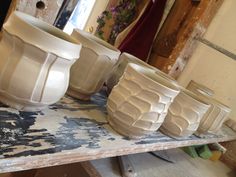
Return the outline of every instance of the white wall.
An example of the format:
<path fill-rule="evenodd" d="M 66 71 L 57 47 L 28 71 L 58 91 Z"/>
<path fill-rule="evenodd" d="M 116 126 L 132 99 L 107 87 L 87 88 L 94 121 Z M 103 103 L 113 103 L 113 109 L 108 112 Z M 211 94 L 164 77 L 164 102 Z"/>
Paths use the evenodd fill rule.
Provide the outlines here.
<path fill-rule="evenodd" d="M 201 43 L 199 45 L 193 56 L 192 56 L 184 70 L 178 79 L 179 83 L 184 86 L 186 86 L 190 80 L 194 80 L 212 89 L 215 93 L 214 97 L 232 108 L 232 111 L 230 117 L 236 121 L 236 60 L 234 60 L 212 48 Z M 236 0 L 225 0 L 224 3 L 210 25 L 204 38 L 217 45 L 227 50 L 236 54 Z"/>
<path fill-rule="evenodd" d="M 89 31 L 87 30 L 91 27 L 93 28 L 93 32 L 92 32 L 93 34 L 96 30 L 97 25 L 97 21 L 96 23 L 98 17 L 106 8 L 108 4 L 109 0 L 96 0 L 95 4 L 91 13 L 85 26 L 84 30 L 87 31 Z"/>

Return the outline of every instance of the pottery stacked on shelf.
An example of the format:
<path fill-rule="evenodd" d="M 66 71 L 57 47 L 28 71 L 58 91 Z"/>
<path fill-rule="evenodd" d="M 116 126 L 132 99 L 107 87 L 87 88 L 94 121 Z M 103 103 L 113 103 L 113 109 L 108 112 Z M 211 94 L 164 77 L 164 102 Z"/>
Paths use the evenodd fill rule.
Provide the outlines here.
<path fill-rule="evenodd" d="M 149 68 L 155 70 L 156 73 L 161 76 L 169 80 L 171 81 L 169 82 L 174 82 L 177 84 L 176 80 L 175 80 L 171 77 L 163 72 L 154 67 L 150 65 L 138 58 L 128 53 L 125 52 L 121 54 L 117 63 L 109 77 L 107 81 L 108 94 L 109 93 L 110 93 L 113 87 L 118 83 L 120 78 L 123 74 L 125 70 L 125 69 L 129 63 L 132 63 L 144 66 Z"/>
<path fill-rule="evenodd" d="M 199 127 L 196 134 L 200 135 L 206 133 L 210 133 L 217 134 L 217 133 L 220 129 L 225 121 L 229 118 L 229 113 L 230 115 L 231 110 L 229 107 L 218 101 L 212 98 L 205 98 L 205 101 L 210 104 L 212 105 L 204 116 L 200 123 Z"/>
<path fill-rule="evenodd" d="M 172 137 L 176 138 L 187 137 L 193 134 L 198 128 L 201 120 L 207 111 L 209 109 L 210 105 L 203 101 L 200 97 L 189 91 L 185 89 L 182 89 L 178 96 L 175 98 L 174 102 L 170 105 L 167 116 L 166 116 L 165 120 L 160 129 L 163 133 Z"/>
<path fill-rule="evenodd" d="M 69 95 L 79 99 L 85 100 L 89 99 L 91 95 L 99 91 L 102 87 L 107 78 L 111 72 L 119 57 L 120 51 L 111 45 L 89 33 L 83 31 L 78 29 L 73 31 L 72 36 L 73 37 L 78 40 L 82 43 L 81 55 L 79 60 L 72 66 L 71 71 L 71 75 L 69 87 L 68 92 Z"/>
<path fill-rule="evenodd" d="M 209 96 L 209 95 L 213 95 L 213 91 L 202 85 L 195 83 L 197 82 L 192 81 L 187 87 L 187 89 L 195 93 L 196 94 L 207 103 L 210 104 L 210 107 L 204 116 L 201 121 L 198 129 L 196 133 L 198 135 L 202 135 L 205 133 L 211 133 L 215 134 L 219 131 L 223 124 L 228 118 L 229 115 L 231 111 L 231 109 L 227 106 L 215 99 Z M 196 85 L 198 89 L 194 89 L 196 88 Z M 193 86 L 194 84 L 194 88 Z"/>
<path fill-rule="evenodd" d="M 40 20 L 20 12 L 14 12 L 3 26 L 3 36 L 0 45 L 1 60 L 0 61 L 0 101 L 15 108 L 22 110 L 38 110 L 56 102 L 64 95 L 67 89 L 69 81 L 69 73 L 71 65 L 79 58 L 81 48 L 81 44 L 60 30 Z"/>
<path fill-rule="evenodd" d="M 122 134 L 131 138 L 137 138 L 156 131 L 160 127 L 164 120 L 166 116 L 169 106 L 173 101 L 180 91 L 178 85 L 161 76 L 156 73 L 156 70 L 143 66 L 131 63 L 127 66 L 123 75 L 118 83 L 112 90 L 108 98 L 107 106 L 108 114 L 108 120 L 111 126 L 118 132 Z"/>

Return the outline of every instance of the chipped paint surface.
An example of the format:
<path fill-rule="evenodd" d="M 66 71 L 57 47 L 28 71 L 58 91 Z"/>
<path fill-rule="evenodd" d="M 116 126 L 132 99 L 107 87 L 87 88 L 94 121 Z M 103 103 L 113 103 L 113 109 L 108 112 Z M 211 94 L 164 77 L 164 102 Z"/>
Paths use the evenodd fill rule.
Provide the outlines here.
<path fill-rule="evenodd" d="M 156 132 L 148 136 L 135 140 L 131 140 L 116 133 L 108 124 L 106 118 L 107 114 L 106 109 L 106 98 L 105 94 L 100 93 L 93 96 L 90 101 L 85 102 L 74 99 L 70 97 L 66 96 L 59 102 L 42 111 L 34 112 L 28 112 L 18 111 L 0 104 L 0 173 L 5 172 L 22 170 L 42 167 L 93 159 L 111 156 L 155 150 L 166 149 L 189 144 L 204 143 L 207 139 L 202 139 L 196 136 L 192 136 L 186 139 L 181 139 L 177 140 L 168 137 L 159 132 Z M 224 138 L 227 134 L 232 140 L 232 137 L 236 138 L 236 133 L 229 129 L 225 129 L 218 135 L 206 135 L 206 138 L 213 138 L 212 142 L 219 138 Z"/>

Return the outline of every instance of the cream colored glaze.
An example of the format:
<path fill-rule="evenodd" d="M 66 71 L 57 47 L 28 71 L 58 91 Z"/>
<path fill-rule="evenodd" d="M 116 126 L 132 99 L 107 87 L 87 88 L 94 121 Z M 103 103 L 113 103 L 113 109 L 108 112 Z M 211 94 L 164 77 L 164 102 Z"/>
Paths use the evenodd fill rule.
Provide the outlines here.
<path fill-rule="evenodd" d="M 228 117 L 231 111 L 231 109 L 227 106 L 220 102 L 208 96 L 202 96 L 202 99 L 204 99 L 204 101 L 211 105 L 209 109 L 202 119 L 200 123 L 199 127 L 196 134 L 200 135 L 206 133 L 211 133 L 215 134 L 219 131 L 223 124 L 229 117 Z"/>
<path fill-rule="evenodd" d="M 118 82 L 120 78 L 123 74 L 125 70 L 125 69 L 129 63 L 133 63 L 147 67 L 156 71 L 157 74 L 161 77 L 165 78 L 170 81 L 176 84 L 177 85 L 176 79 L 175 81 L 171 76 L 170 76 L 166 74 L 154 67 L 150 65 L 138 58 L 128 53 L 125 53 L 125 52 L 121 54 L 117 63 L 109 77 L 108 81 L 107 79 L 107 84 L 108 92 L 110 93 L 112 89 Z"/>
<path fill-rule="evenodd" d="M 160 127 L 164 120 L 168 110 L 169 106 L 173 101 L 179 92 L 179 87 L 167 80 L 161 77 L 155 73 L 155 70 L 140 65 L 134 64 L 128 64 L 123 75 L 117 85 L 113 89 L 111 93 L 108 98 L 107 106 L 108 114 L 108 120 L 111 126 L 117 131 L 122 134 L 131 138 L 137 138 L 155 131 Z"/>
<path fill-rule="evenodd" d="M 71 66 L 79 56 L 81 45 L 72 38 L 56 28 L 35 18 L 20 12 L 14 12 L 3 26 L 3 37 L 0 44 L 0 51 L 1 55 L 0 66 L 0 101 L 19 110 L 26 110 L 28 111 L 39 110 L 50 104 L 57 102 L 62 97 L 63 97 L 67 89 L 69 81 L 69 71 Z"/>
<path fill-rule="evenodd" d="M 210 104 L 208 104 L 202 99 L 196 95 L 184 89 L 183 89 L 170 106 L 165 120 L 160 129 L 163 133 L 176 138 L 185 137 L 187 137 L 193 134 L 197 129 L 199 125 L 201 120 L 207 111 L 210 107 Z"/>
<path fill-rule="evenodd" d="M 189 90 L 193 92 L 194 93 L 199 95 L 200 94 L 209 96 L 213 96 L 214 95 L 214 91 L 210 89 L 205 86 L 198 83 L 192 80 L 191 80 L 188 85 L 187 88 Z"/>
<path fill-rule="evenodd" d="M 73 31 L 72 36 L 73 37 L 81 42 L 83 46 L 82 46 L 80 59 L 72 66 L 71 71 L 70 85 L 67 93 L 70 95 L 79 99 L 85 100 L 89 99 L 91 95 L 99 91 L 103 85 L 105 81 L 111 72 L 118 59 L 120 52 L 119 50 L 102 40 L 88 33 L 77 29 Z"/>

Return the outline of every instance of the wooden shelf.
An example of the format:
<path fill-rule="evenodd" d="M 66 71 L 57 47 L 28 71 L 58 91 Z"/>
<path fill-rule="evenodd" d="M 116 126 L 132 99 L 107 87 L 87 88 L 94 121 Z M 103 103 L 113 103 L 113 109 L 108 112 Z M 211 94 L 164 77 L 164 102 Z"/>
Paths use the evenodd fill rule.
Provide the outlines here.
<path fill-rule="evenodd" d="M 106 120 L 106 96 L 100 93 L 93 96 L 90 102 L 84 102 L 76 100 L 66 96 L 59 102 L 42 111 L 36 112 L 23 112 L 1 105 L 0 110 L 0 173 L 17 171 L 45 167 L 89 160 L 135 153 L 160 150 L 173 148 L 198 144 L 206 144 L 216 142 L 228 141 L 236 139 L 236 133 L 226 126 L 223 127 L 219 135 L 208 135 L 204 138 L 193 136 L 186 139 L 177 140 L 166 136 L 158 132 L 143 138 L 136 140 L 130 140 L 116 133 L 108 124 Z"/>

